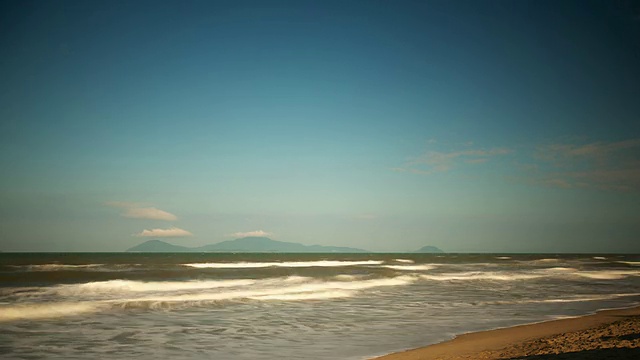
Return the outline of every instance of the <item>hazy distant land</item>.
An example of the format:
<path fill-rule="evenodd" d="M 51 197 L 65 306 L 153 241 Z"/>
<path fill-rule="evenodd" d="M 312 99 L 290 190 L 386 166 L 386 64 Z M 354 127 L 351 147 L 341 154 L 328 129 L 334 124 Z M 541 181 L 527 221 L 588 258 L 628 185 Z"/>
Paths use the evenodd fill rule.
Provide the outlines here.
<path fill-rule="evenodd" d="M 246 237 L 198 247 L 188 247 L 171 244 L 160 240 L 150 240 L 130 248 L 125 251 L 130 252 L 249 252 L 302 253 L 369 253 L 373 251 L 363 249 L 347 247 L 312 245 L 304 245 L 299 243 L 279 241 L 264 237 Z M 442 250 L 434 246 L 426 246 L 414 252 L 421 253 L 442 253 Z"/>

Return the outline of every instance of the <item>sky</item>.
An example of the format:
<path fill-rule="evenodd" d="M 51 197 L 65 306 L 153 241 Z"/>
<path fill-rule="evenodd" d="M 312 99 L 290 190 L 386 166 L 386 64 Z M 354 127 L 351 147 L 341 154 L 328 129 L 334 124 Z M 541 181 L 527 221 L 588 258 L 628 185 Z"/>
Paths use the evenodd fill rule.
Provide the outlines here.
<path fill-rule="evenodd" d="M 245 236 L 265 236 L 282 241 L 363 248 L 374 251 L 411 251 L 430 244 L 449 252 L 597 252 L 640 253 L 640 3 L 635 1 L 164 1 L 0 1 L 0 251 L 121 251 L 149 239 L 161 239 L 178 245 L 198 246 Z"/>

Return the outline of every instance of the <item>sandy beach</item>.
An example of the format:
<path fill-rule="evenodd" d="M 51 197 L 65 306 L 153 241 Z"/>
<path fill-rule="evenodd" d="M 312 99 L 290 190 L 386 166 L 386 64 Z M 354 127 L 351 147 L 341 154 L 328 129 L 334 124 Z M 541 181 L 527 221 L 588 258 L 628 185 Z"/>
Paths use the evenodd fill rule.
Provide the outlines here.
<path fill-rule="evenodd" d="M 504 360 L 516 359 L 527 360 L 544 360 L 613 359 L 640 359 L 640 306 L 635 308 L 602 311 L 595 314 L 582 317 L 564 319 L 461 335 L 449 341 L 421 348 L 390 354 L 375 359 L 378 360 L 427 360 L 431 359 L 450 360 L 470 360 L 474 359 L 495 360 L 499 359 Z"/>

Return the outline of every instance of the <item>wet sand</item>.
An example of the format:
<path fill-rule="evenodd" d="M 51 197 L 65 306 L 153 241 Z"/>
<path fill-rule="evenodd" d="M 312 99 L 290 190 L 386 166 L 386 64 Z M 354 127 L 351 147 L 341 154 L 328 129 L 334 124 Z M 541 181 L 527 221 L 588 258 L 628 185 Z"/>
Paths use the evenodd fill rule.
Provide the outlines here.
<path fill-rule="evenodd" d="M 635 359 L 640 359 L 640 307 L 626 309 L 601 311 L 593 315 L 551 321 L 461 335 L 452 340 L 422 348 L 395 353 L 376 358 L 378 360 L 471 360 L 475 359 L 488 360 L 548 360 Z"/>

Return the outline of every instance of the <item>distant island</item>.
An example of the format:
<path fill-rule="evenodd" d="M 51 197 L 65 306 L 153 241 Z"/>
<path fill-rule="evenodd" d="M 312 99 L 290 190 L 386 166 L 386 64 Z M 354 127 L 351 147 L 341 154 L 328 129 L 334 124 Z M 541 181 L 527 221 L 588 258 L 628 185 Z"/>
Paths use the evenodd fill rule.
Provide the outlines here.
<path fill-rule="evenodd" d="M 444 251 L 434 246 L 425 246 L 415 251 L 417 253 L 444 253 Z"/>
<path fill-rule="evenodd" d="M 371 251 L 357 248 L 332 246 L 310 245 L 305 245 L 298 243 L 279 241 L 264 237 L 246 237 L 237 239 L 225 241 L 213 244 L 197 247 L 188 247 L 171 244 L 160 240 L 150 240 L 125 250 L 129 252 L 231 252 L 278 253 L 371 253 Z M 432 246 L 426 246 L 414 252 L 419 253 L 442 253 L 443 251 L 436 247 Z"/>
<path fill-rule="evenodd" d="M 231 240 L 199 247 L 187 247 L 174 245 L 160 240 L 150 240 L 126 250 L 128 252 L 263 252 L 286 253 L 367 253 L 371 251 L 356 248 L 314 245 L 310 246 L 297 243 L 278 241 L 263 237 L 245 237 L 240 239 Z"/>

